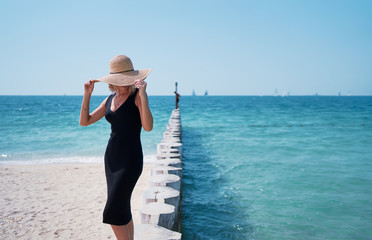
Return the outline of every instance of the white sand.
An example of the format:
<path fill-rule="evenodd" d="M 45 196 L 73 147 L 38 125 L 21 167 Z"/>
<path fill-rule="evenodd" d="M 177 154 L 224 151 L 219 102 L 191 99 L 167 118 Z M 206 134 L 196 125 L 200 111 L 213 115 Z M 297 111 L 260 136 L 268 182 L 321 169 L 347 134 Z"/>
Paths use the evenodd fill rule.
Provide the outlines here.
<path fill-rule="evenodd" d="M 54 164 L 47 165 L 14 165 L 0 166 L 0 239 L 50 239 L 54 238 L 65 239 L 116 239 L 109 224 L 102 223 L 102 214 L 106 199 L 106 185 L 103 164 L 70 164 L 66 165 Z M 132 197 L 132 213 L 135 225 L 140 219 L 138 210 L 142 207 L 142 193 L 148 186 L 148 178 L 150 174 L 151 163 L 145 163 L 142 174 L 134 190 Z"/>

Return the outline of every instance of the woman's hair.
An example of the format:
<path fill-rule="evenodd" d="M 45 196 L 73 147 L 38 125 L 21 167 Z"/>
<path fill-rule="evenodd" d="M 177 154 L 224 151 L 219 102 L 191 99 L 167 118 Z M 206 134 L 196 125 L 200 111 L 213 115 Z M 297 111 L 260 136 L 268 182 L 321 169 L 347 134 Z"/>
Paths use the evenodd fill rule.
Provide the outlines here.
<path fill-rule="evenodd" d="M 135 92 L 136 89 L 134 84 L 132 85 L 130 85 L 128 86 L 129 90 L 131 92 L 130 96 L 131 95 Z M 108 85 L 108 86 L 111 92 L 115 92 L 116 90 L 115 86 L 111 84 Z"/>

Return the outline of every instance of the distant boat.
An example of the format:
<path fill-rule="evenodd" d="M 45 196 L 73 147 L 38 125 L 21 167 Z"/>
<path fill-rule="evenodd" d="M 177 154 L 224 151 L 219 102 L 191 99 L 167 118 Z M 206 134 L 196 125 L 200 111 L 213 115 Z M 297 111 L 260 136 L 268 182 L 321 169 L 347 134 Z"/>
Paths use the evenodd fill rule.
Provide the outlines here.
<path fill-rule="evenodd" d="M 196 96 L 194 89 L 192 92 L 192 96 Z"/>
<path fill-rule="evenodd" d="M 204 94 L 204 96 L 208 96 L 208 91 L 206 90 Z"/>

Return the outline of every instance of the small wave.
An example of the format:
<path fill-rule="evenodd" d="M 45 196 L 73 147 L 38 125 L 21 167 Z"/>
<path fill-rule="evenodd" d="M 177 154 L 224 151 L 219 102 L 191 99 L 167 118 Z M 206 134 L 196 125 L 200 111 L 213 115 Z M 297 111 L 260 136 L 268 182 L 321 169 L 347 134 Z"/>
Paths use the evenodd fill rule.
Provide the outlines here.
<path fill-rule="evenodd" d="M 91 156 L 87 157 L 76 156 L 72 157 L 68 157 L 46 158 L 41 158 L 36 160 L 32 159 L 24 160 L 2 160 L 0 161 L 0 165 L 16 165 L 37 164 L 58 164 L 79 163 L 92 163 L 103 164 L 104 160 L 104 156 Z M 145 155 L 144 158 L 144 162 L 152 162 L 156 159 L 156 155 Z M 8 158 L 11 156 L 9 155 L 3 154 L 2 153 L 1 158 Z"/>
<path fill-rule="evenodd" d="M 100 157 L 82 157 L 76 156 L 74 157 L 68 157 L 48 158 L 35 159 L 21 160 L 16 160 L 0 161 L 0 165 L 17 165 L 36 164 L 54 164 L 75 163 L 102 163 L 104 158 Z"/>

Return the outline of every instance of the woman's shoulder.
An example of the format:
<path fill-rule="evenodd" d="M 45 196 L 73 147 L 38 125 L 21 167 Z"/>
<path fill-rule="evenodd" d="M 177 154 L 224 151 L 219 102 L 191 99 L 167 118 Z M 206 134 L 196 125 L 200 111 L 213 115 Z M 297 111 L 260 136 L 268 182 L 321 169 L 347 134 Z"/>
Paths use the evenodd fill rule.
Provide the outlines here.
<path fill-rule="evenodd" d="M 111 93 L 110 95 L 108 95 L 106 99 L 109 100 L 107 99 L 113 98 L 116 94 L 116 92 Z"/>
<path fill-rule="evenodd" d="M 107 105 L 107 104 L 111 98 L 116 94 L 113 93 L 109 95 L 103 100 L 103 104 L 106 105 Z"/>

